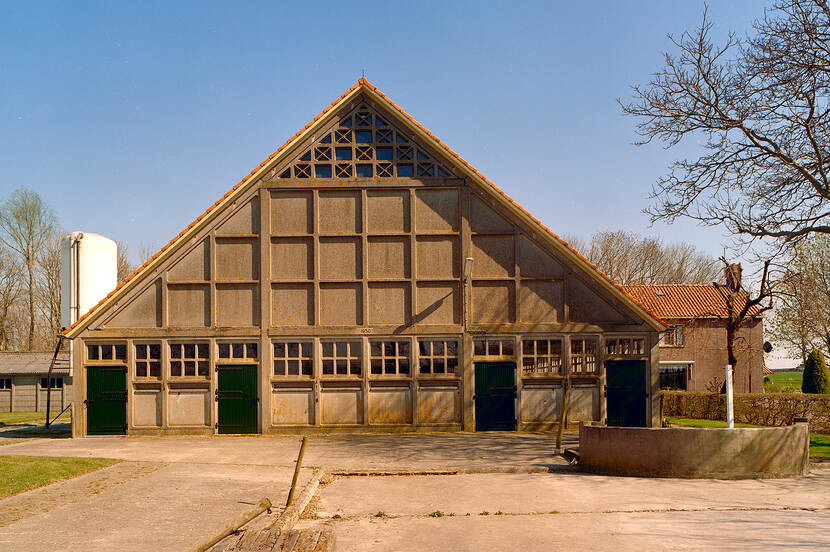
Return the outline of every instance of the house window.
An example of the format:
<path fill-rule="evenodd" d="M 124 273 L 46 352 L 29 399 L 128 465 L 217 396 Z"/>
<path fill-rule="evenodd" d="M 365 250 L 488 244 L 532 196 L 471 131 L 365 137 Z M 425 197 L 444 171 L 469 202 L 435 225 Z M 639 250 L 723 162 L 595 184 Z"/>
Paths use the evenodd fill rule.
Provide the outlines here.
<path fill-rule="evenodd" d="M 179 343 L 177 344 L 170 344 L 170 377 L 209 377 L 209 348 L 207 343 Z"/>
<path fill-rule="evenodd" d="M 660 389 L 687 390 L 688 380 L 691 377 L 689 364 L 684 363 L 670 364 L 665 364 L 661 363 L 659 368 L 660 374 Z"/>
<path fill-rule="evenodd" d="M 340 375 L 347 376 L 357 376 L 361 375 L 362 354 L 361 353 L 362 343 L 359 341 L 324 341 L 321 343 L 322 349 L 322 353 L 321 357 L 322 365 L 322 372 L 324 376 Z"/>
<path fill-rule="evenodd" d="M 52 388 L 54 389 L 59 388 L 63 388 L 63 378 L 47 378 L 43 377 L 45 378 L 41 378 L 41 382 L 40 385 L 42 389 Z"/>
<path fill-rule="evenodd" d="M 273 342 L 274 360 L 274 376 L 312 376 L 313 372 L 313 344 L 310 342 Z"/>
<path fill-rule="evenodd" d="M 562 374 L 562 339 L 533 339 L 522 338 L 522 370 L 524 375 L 543 374 Z"/>
<path fill-rule="evenodd" d="M 513 339 L 483 339 L 474 339 L 474 356 L 508 356 L 512 357 L 514 354 L 514 343 Z"/>
<path fill-rule="evenodd" d="M 258 343 L 254 342 L 247 343 L 218 343 L 218 358 L 225 361 L 232 360 L 258 360 Z"/>
<path fill-rule="evenodd" d="M 674 325 L 661 334 L 660 346 L 672 346 L 679 347 L 684 345 L 684 339 L 683 326 L 678 325 Z"/>
<path fill-rule="evenodd" d="M 419 372 L 422 374 L 456 374 L 458 366 L 458 342 L 455 340 L 419 340 L 418 344 L 419 350 Z"/>
<path fill-rule="evenodd" d="M 371 374 L 376 375 L 408 375 L 410 372 L 410 341 L 370 341 L 370 358 Z"/>
<path fill-rule="evenodd" d="M 606 338 L 606 354 L 610 356 L 641 356 L 645 354 L 645 342 L 644 338 L 638 337 L 632 338 L 626 337 L 620 338 Z"/>
<path fill-rule="evenodd" d="M 135 344 L 135 373 L 136 377 L 146 377 L 161 378 L 161 344 Z"/>
<path fill-rule="evenodd" d="M 12 382 L 11 378 L 0 378 L 0 389 L 11 389 L 11 382 Z"/>
<path fill-rule="evenodd" d="M 577 373 L 592 373 L 596 372 L 597 358 L 597 343 L 595 338 L 571 338 L 571 362 L 572 372 Z"/>
<path fill-rule="evenodd" d="M 115 361 L 126 362 L 127 354 L 127 348 L 126 344 L 109 344 L 111 343 L 97 344 L 91 343 L 87 345 L 87 359 L 91 361 L 99 361 L 110 362 Z"/>

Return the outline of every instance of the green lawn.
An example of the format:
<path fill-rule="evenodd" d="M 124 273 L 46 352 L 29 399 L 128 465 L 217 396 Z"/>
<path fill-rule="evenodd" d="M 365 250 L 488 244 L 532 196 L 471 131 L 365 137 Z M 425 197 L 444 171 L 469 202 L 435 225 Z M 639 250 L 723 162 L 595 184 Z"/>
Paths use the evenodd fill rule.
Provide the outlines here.
<path fill-rule="evenodd" d="M 816 458 L 830 458 L 830 435 L 826 435 L 817 433 L 810 433 L 810 456 Z M 671 417 L 665 419 L 671 424 L 689 427 L 701 427 L 726 428 L 726 422 L 722 421 Z M 736 423 L 735 427 L 764 427 L 757 425 Z"/>
<path fill-rule="evenodd" d="M 45 485 L 61 479 L 73 477 L 108 466 L 120 460 L 97 458 L 42 457 L 20 456 L 0 456 L 0 498 Z"/>
<path fill-rule="evenodd" d="M 19 426 L 30 425 L 45 425 L 46 417 L 45 412 L 5 412 L 0 414 L 0 428 L 8 426 L 19 425 Z M 67 423 L 71 420 L 69 412 L 65 412 L 55 423 Z M 59 410 L 49 414 L 53 417 L 58 414 Z"/>
<path fill-rule="evenodd" d="M 802 382 L 803 372 L 775 372 L 767 377 L 775 384 L 787 384 L 796 385 L 800 389 Z"/>

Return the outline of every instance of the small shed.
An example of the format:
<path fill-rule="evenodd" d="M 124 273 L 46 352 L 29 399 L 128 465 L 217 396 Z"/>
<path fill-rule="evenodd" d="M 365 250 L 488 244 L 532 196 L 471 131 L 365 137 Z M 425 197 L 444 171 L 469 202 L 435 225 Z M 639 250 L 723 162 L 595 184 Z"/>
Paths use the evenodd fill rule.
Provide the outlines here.
<path fill-rule="evenodd" d="M 52 387 L 51 398 L 51 411 L 58 413 L 71 402 L 71 391 L 72 379 L 69 367 L 69 352 L 59 352 L 50 378 L 48 374 L 54 351 L 31 351 L 29 352 L 0 352 L 0 412 L 46 411 L 48 385 Z"/>

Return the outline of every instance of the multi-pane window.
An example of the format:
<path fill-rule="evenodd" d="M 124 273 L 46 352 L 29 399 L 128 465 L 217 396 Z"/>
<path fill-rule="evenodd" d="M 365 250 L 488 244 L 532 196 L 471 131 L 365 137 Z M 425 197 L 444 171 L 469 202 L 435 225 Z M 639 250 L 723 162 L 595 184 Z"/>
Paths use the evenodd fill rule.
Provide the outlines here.
<path fill-rule="evenodd" d="M 170 377 L 192 377 L 196 376 L 205 377 L 209 377 L 209 348 L 207 343 L 182 343 L 177 344 L 170 344 Z"/>
<path fill-rule="evenodd" d="M 474 350 L 473 352 L 474 356 L 514 356 L 514 339 L 488 339 L 482 338 L 480 339 L 474 339 Z"/>
<path fill-rule="evenodd" d="M 91 361 L 126 361 L 127 355 L 127 348 L 126 344 L 106 344 L 87 344 L 87 359 Z"/>
<path fill-rule="evenodd" d="M 375 375 L 408 375 L 410 372 L 410 341 L 370 341 L 370 359 L 371 373 Z"/>
<path fill-rule="evenodd" d="M 135 344 L 135 373 L 136 377 L 152 377 L 157 378 L 161 377 L 161 344 Z"/>
<path fill-rule="evenodd" d="M 362 356 L 361 351 L 362 345 L 360 341 L 324 341 L 321 343 L 322 349 L 321 361 L 322 365 L 322 375 L 327 376 L 335 375 L 358 376 L 361 374 L 361 366 Z"/>
<path fill-rule="evenodd" d="M 623 337 L 619 338 L 606 338 L 606 353 L 610 356 L 643 355 L 645 350 L 645 340 L 641 337 Z"/>
<path fill-rule="evenodd" d="M 571 338 L 571 362 L 572 372 L 577 373 L 591 373 L 596 372 L 597 360 L 597 343 L 595 338 Z"/>
<path fill-rule="evenodd" d="M 50 387 L 54 389 L 59 388 L 63 388 L 63 378 L 49 378 L 43 377 L 45 378 L 41 378 L 41 382 L 40 385 L 43 390 Z"/>
<path fill-rule="evenodd" d="M 562 374 L 562 339 L 532 338 L 522 338 L 522 370 L 525 375 L 540 374 Z"/>
<path fill-rule="evenodd" d="M 674 325 L 661 334 L 661 338 L 660 345 L 665 346 L 684 346 L 684 341 L 683 326 L 678 325 Z"/>
<path fill-rule="evenodd" d="M 0 378 L 0 389 L 11 389 L 11 382 L 12 382 L 11 378 Z"/>
<path fill-rule="evenodd" d="M 381 116 L 362 105 L 353 114 L 342 119 L 336 128 L 324 134 L 317 143 L 301 155 L 297 163 L 280 171 L 279 178 L 286 179 L 294 178 L 303 179 L 316 178 L 320 179 L 337 178 L 390 178 L 394 177 L 447 178 L 454 176 L 424 149 L 411 141 L 407 135 L 390 125 L 385 116 Z"/>
<path fill-rule="evenodd" d="M 458 342 L 455 340 L 425 340 L 418 341 L 419 355 L 419 372 L 422 374 L 456 374 L 458 369 Z"/>
<path fill-rule="evenodd" d="M 281 376 L 312 376 L 313 370 L 313 344 L 310 342 L 273 342 L 274 360 L 274 375 Z"/>
<path fill-rule="evenodd" d="M 254 360 L 258 359 L 258 343 L 253 342 L 241 343 L 218 343 L 218 358 L 221 360 Z"/>

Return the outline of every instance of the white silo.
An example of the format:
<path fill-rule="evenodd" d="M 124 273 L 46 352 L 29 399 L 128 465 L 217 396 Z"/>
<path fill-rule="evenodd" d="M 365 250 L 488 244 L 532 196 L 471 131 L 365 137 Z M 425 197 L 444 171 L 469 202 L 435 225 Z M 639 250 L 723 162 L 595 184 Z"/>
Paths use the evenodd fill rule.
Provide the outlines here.
<path fill-rule="evenodd" d="M 61 326 L 65 328 L 70 326 L 115 288 L 117 284 L 117 245 L 113 240 L 97 234 L 86 232 L 74 232 L 64 236 L 61 241 Z"/>

